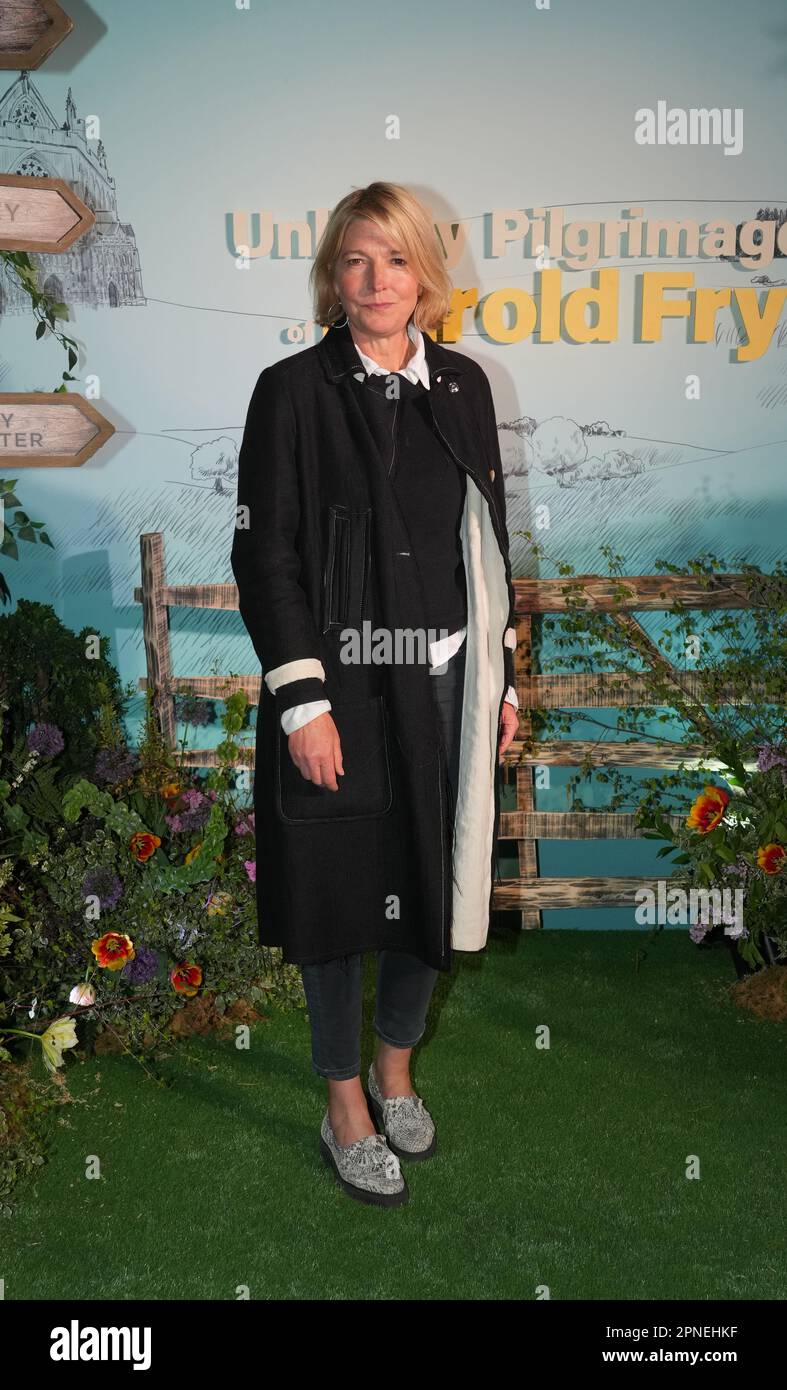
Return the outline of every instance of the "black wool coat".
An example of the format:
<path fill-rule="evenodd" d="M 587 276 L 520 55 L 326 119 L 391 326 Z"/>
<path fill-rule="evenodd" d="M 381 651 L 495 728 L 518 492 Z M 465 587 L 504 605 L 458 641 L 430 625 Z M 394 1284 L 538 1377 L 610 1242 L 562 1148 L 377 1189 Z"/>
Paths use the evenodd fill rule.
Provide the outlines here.
<path fill-rule="evenodd" d="M 474 360 L 423 335 L 431 382 L 428 396 L 436 431 L 468 479 L 461 529 L 468 597 L 468 623 L 458 796 L 452 805 L 425 647 L 395 646 L 375 662 L 375 631 L 427 630 L 423 592 L 404 522 L 389 477 L 396 411 L 364 406 L 351 374 L 364 371 L 348 326 L 329 328 L 319 343 L 264 368 L 252 393 L 240 452 L 236 525 L 231 555 L 241 614 L 263 669 L 257 724 L 254 790 L 258 934 L 261 944 L 281 947 L 284 960 L 298 965 L 381 948 L 408 950 L 438 970 L 450 969 L 452 949 L 483 950 L 489 928 L 499 810 L 498 729 L 506 686 L 514 684 L 515 623 L 503 475 L 491 389 L 485 373 Z M 327 697 L 340 736 L 345 773 L 336 792 L 314 786 L 293 764 L 279 715 L 292 705 Z M 347 631 L 362 635 L 354 660 L 348 660 Z"/>

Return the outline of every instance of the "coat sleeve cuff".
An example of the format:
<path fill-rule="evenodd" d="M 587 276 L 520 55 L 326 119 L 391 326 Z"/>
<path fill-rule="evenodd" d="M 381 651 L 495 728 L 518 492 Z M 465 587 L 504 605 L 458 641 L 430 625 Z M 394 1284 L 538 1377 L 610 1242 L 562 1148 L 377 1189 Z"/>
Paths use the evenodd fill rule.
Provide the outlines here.
<path fill-rule="evenodd" d="M 295 706 L 317 701 L 324 701 L 328 698 L 324 681 L 314 676 L 291 680 L 277 687 L 274 693 L 277 713 L 279 717 L 287 710 Z"/>
<path fill-rule="evenodd" d="M 320 660 L 315 658 L 301 658 L 283 664 L 265 673 L 264 678 L 266 685 L 272 694 L 276 694 L 280 686 L 289 683 L 315 677 L 325 682 L 325 670 Z"/>

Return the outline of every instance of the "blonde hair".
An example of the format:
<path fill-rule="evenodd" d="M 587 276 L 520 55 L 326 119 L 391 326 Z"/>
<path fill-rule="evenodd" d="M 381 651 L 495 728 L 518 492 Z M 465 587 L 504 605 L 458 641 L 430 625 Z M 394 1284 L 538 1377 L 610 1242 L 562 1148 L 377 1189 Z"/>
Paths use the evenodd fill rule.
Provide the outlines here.
<path fill-rule="evenodd" d="M 313 316 L 316 322 L 324 326 L 340 321 L 345 312 L 337 303 L 333 281 L 335 269 L 347 226 L 355 217 L 365 217 L 372 221 L 405 252 L 414 272 L 423 288 L 412 315 L 415 326 L 426 331 L 434 331 L 449 313 L 452 289 L 431 215 L 407 188 L 398 184 L 378 181 L 346 195 L 332 211 L 319 243 L 309 277 L 309 284 L 313 297 Z"/>

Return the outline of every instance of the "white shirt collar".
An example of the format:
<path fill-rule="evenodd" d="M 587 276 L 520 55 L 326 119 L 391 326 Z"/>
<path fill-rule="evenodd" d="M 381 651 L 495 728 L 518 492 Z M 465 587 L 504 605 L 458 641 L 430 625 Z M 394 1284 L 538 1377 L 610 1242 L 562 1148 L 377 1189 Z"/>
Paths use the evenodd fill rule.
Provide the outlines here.
<path fill-rule="evenodd" d="M 416 345 L 416 350 L 404 368 L 399 372 L 414 384 L 419 381 L 426 389 L 430 389 L 429 371 L 425 355 L 425 350 L 422 331 L 410 320 L 407 329 L 408 335 Z M 377 374 L 387 376 L 392 374 L 389 370 L 383 368 L 355 344 L 359 356 L 367 374 Z M 360 379 L 359 373 L 355 375 Z"/>

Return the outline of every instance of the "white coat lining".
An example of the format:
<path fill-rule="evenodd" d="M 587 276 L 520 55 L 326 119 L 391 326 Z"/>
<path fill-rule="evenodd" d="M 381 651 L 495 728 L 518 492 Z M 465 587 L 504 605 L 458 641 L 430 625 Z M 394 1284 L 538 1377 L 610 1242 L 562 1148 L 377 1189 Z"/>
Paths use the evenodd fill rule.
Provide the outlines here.
<path fill-rule="evenodd" d="M 484 948 L 488 936 L 497 759 L 499 709 L 505 678 L 503 640 L 508 626 L 509 596 L 505 564 L 495 533 L 488 502 L 469 473 L 460 531 L 465 568 L 467 595 L 467 645 L 465 665 L 453 866 L 454 870 L 452 948 L 475 952 Z"/>

